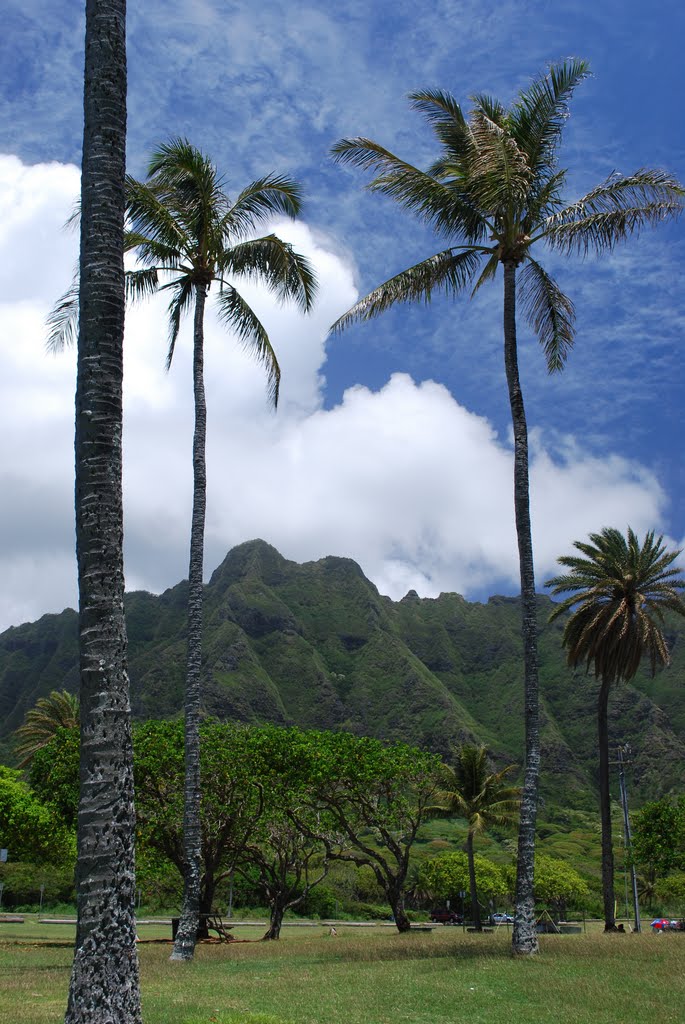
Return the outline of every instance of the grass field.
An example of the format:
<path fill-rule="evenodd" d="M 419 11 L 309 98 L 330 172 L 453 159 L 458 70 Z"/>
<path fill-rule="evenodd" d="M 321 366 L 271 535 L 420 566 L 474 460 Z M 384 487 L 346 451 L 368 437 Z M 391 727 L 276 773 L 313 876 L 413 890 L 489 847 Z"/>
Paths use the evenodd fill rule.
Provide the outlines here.
<path fill-rule="evenodd" d="M 326 927 L 286 928 L 279 943 L 245 942 L 201 945 L 192 964 L 169 963 L 170 944 L 150 940 L 168 937 L 169 927 L 141 925 L 140 957 L 145 1024 L 438 1024 L 450 1022 L 524 1024 L 624 1024 L 658 1019 L 661 1024 L 681 1023 L 685 1017 L 685 934 L 604 936 L 597 931 L 567 936 L 541 936 L 541 955 L 521 962 L 510 957 L 509 934 L 466 935 L 457 929 L 440 927 L 431 932 L 401 936 L 393 929 L 339 927 L 337 937 L 328 937 Z M 64 1017 L 74 926 L 44 925 L 28 917 L 23 925 L 0 925 L 0 1020 L 9 1024 L 57 1024 Z M 236 929 L 237 938 L 255 939 L 261 932 L 253 928 Z"/>

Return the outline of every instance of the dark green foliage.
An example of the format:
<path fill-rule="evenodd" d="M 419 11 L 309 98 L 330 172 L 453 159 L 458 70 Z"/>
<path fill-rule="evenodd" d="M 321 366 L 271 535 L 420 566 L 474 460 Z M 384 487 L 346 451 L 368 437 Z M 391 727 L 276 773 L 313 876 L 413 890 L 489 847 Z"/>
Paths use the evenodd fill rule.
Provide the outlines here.
<path fill-rule="evenodd" d="M 0 766 L 0 833 L 1 845 L 8 850 L 9 861 L 24 861 L 62 865 L 72 862 L 75 855 L 75 836 L 53 811 L 38 800 L 22 779 L 19 772 Z"/>
<path fill-rule="evenodd" d="M 37 751 L 33 758 L 29 772 L 29 783 L 34 794 L 45 804 L 50 807 L 69 828 L 75 828 L 78 808 L 79 788 L 78 770 L 79 766 L 79 731 L 77 727 L 71 729 L 61 728 L 57 730 L 52 740 Z"/>
<path fill-rule="evenodd" d="M 419 883 L 435 902 L 442 903 L 449 899 L 453 909 L 459 906 L 459 892 L 469 893 L 469 870 L 467 854 L 463 852 L 452 852 L 429 860 L 420 868 Z M 500 901 L 510 894 L 511 887 L 502 868 L 477 853 L 474 859 L 478 894 L 482 901 Z M 463 904 L 468 909 L 468 897 Z"/>
<path fill-rule="evenodd" d="M 26 861 L 0 864 L 0 880 L 3 884 L 2 903 L 3 909 L 38 908 L 40 904 L 40 889 L 44 886 L 42 906 L 44 910 L 55 904 L 73 903 L 75 899 L 73 864 L 59 866 L 45 863 L 36 864 Z"/>
<path fill-rule="evenodd" d="M 661 873 L 666 873 L 673 870 L 685 871 L 685 796 L 680 796 L 677 801 L 667 798 L 646 804 L 633 818 L 632 824 L 633 836 L 633 856 L 638 866 Z"/>

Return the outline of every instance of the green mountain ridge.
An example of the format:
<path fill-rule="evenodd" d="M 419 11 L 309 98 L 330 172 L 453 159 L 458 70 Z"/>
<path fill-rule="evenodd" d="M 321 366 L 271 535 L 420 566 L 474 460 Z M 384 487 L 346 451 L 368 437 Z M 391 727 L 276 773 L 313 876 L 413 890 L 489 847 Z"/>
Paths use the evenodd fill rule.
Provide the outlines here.
<path fill-rule="evenodd" d="M 458 594 L 444 593 L 437 598 L 420 598 L 411 590 L 399 603 L 381 595 L 352 559 L 331 556 L 301 565 L 286 559 L 264 541 L 255 540 L 233 548 L 212 575 L 205 594 L 203 680 L 204 712 L 221 718 L 348 730 L 392 740 L 401 739 L 447 754 L 451 746 L 471 738 L 487 743 L 498 763 L 521 763 L 523 744 L 523 677 L 519 599 L 496 595 L 485 604 L 468 602 Z M 542 793 L 546 800 L 580 808 L 594 806 L 596 763 L 595 687 L 593 678 L 566 667 L 560 644 L 562 624 L 547 625 L 552 600 L 538 596 L 543 767 Z M 683 785 L 685 771 L 685 627 L 669 623 L 668 637 L 673 656 L 672 666 L 653 680 L 641 672 L 633 684 L 615 687 L 610 708 L 612 741 L 632 744 L 632 795 L 645 800 Z M 185 666 L 186 583 L 181 583 L 158 596 L 138 591 L 126 595 L 132 704 L 136 718 L 171 717 L 181 712 Z M 6 760 L 11 759 L 11 735 L 36 700 L 55 688 L 78 690 L 77 615 L 67 610 L 0 633 L 0 743 Z"/>

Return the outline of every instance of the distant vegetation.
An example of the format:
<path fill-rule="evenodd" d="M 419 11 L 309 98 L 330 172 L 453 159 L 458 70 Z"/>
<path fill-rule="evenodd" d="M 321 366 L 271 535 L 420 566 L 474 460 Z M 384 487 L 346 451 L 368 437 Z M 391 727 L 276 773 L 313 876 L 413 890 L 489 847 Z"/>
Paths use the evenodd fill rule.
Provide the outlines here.
<path fill-rule="evenodd" d="M 410 743 L 446 756 L 464 741 L 486 743 L 497 768 L 520 762 L 522 739 L 519 605 L 516 598 L 492 597 L 486 604 L 470 603 L 454 593 L 427 600 L 411 593 L 398 603 L 381 596 L 352 560 L 332 557 L 302 565 L 286 560 L 265 542 L 253 541 L 233 549 L 212 576 L 205 593 L 205 650 L 203 669 L 203 711 L 224 720 L 342 730 Z M 546 625 L 554 603 L 539 595 L 538 610 L 544 766 L 542 815 L 545 822 L 574 808 L 593 812 L 597 804 L 596 682 L 583 671 L 567 668 L 561 646 L 561 624 Z M 609 701 L 610 742 L 631 743 L 631 796 L 636 804 L 685 787 L 685 631 L 679 621 L 666 618 L 666 633 L 673 664 L 653 680 L 642 669 L 631 683 L 612 690 Z M 11 733 L 22 724 L 25 712 L 53 689 L 78 690 L 77 614 L 68 610 L 0 634 L 0 735 L 6 763 L 13 763 Z M 126 596 L 133 712 L 137 720 L 178 715 L 183 706 L 186 583 L 182 583 L 158 597 L 140 591 Z"/>

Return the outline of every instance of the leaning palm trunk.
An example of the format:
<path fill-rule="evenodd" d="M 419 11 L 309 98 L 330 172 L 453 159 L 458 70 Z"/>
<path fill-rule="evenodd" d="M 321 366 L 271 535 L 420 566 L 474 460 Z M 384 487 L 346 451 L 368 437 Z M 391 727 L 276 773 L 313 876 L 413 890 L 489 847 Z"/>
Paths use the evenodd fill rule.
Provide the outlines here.
<path fill-rule="evenodd" d="M 202 859 L 200 809 L 200 738 L 199 733 L 201 690 L 203 577 L 203 555 L 206 500 L 206 407 L 203 370 L 205 285 L 197 284 L 195 290 L 193 381 L 194 385 L 195 423 L 193 446 L 193 502 L 189 570 L 187 662 L 185 701 L 184 863 L 184 891 L 182 911 L 171 960 L 192 960 L 198 932 Z"/>
<path fill-rule="evenodd" d="M 80 304 L 76 398 L 76 542 L 78 566 L 81 697 L 80 794 L 78 818 L 77 934 L 66 1018 L 67 1024 L 136 1024 L 141 1021 L 134 910 L 134 827 L 132 753 L 123 599 L 124 595 L 121 470 L 124 297 L 123 241 L 126 107 L 125 0 L 87 0 L 86 9 L 84 128 L 81 204 Z"/>
<path fill-rule="evenodd" d="M 540 761 L 538 687 L 537 622 L 532 542 L 529 505 L 528 439 L 524 404 L 519 378 L 516 333 L 516 266 L 513 260 L 504 263 L 504 356 L 514 436 L 514 504 L 520 566 L 524 660 L 525 768 L 520 810 L 513 946 L 514 953 L 528 954 L 538 951 L 538 943 L 535 925 L 534 886 L 535 835 Z"/>
<path fill-rule="evenodd" d="M 608 726 L 608 699 L 610 684 L 606 682 L 601 683 L 598 698 L 598 736 L 599 758 L 599 780 L 601 823 L 602 879 L 605 931 L 615 931 L 614 869 L 610 799 L 609 749 Z"/>

